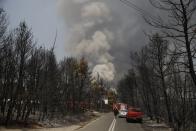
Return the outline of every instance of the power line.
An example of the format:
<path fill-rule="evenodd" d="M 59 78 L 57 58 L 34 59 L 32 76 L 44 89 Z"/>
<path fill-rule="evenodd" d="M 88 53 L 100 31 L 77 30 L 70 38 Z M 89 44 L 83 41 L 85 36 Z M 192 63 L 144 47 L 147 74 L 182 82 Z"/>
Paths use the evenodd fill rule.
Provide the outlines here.
<path fill-rule="evenodd" d="M 146 18 L 147 15 L 150 19 L 154 20 L 154 21 L 159 23 L 160 22 L 159 19 L 158 19 L 155 17 L 151 15 L 151 14 L 139 7 L 135 4 L 132 2 L 128 0 L 120 0 L 121 2 L 130 7 L 134 9 L 141 15 Z"/>

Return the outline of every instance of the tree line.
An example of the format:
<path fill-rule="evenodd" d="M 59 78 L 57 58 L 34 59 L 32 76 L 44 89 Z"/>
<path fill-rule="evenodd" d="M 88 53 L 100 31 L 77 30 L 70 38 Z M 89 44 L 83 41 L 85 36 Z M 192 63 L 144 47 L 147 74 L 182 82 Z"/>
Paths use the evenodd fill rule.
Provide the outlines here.
<path fill-rule="evenodd" d="M 195 19 L 196 5 L 195 0 L 159 0 L 157 1 L 149 0 L 152 6 L 167 15 L 163 17 L 159 16 L 158 17 L 146 15 L 143 17 L 147 23 L 156 29 L 156 32 L 147 35 L 148 39 L 148 43 L 136 52 L 131 52 L 130 59 L 131 57 L 131 67 L 127 74 L 119 81 L 118 86 L 119 98 L 130 105 L 142 107 L 148 116 L 152 119 L 154 119 L 158 122 L 163 120 L 176 131 L 188 131 L 196 124 L 196 89 L 195 56 L 196 52 L 195 48 L 196 40 L 196 26 Z M 142 11 L 139 13 L 145 14 Z M 126 92 L 128 89 L 129 93 Z"/>
<path fill-rule="evenodd" d="M 40 120 L 51 119 L 57 116 L 63 116 L 69 113 L 77 113 L 92 109 L 100 109 L 103 96 L 110 95 L 112 100 L 114 93 L 108 90 L 109 88 L 102 79 L 96 79 L 92 77 L 86 58 L 77 59 L 72 57 L 65 58 L 57 62 L 54 52 L 54 47 L 47 49 L 38 45 L 35 41 L 31 30 L 25 22 L 21 22 L 18 27 L 8 32 L 8 26 L 9 26 L 6 13 L 1 8 L 0 15 L 0 124 L 8 124 L 14 121 L 22 121 L 27 122 L 30 117 L 36 120 Z"/>

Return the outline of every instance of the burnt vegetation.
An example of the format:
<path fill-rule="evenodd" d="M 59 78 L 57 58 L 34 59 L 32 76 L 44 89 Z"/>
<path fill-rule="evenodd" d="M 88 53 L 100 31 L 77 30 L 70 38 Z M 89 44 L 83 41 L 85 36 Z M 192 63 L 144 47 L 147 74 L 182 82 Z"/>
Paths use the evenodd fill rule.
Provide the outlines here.
<path fill-rule="evenodd" d="M 143 108 L 148 116 L 152 119 L 155 119 L 158 123 L 163 120 L 176 131 L 187 131 L 192 129 L 196 123 L 196 84 L 195 61 L 195 56 L 196 52 L 195 48 L 196 40 L 196 0 L 149 0 L 152 6 L 159 12 L 165 15 L 162 15 L 156 17 L 146 12 L 128 0 L 121 0 L 122 2 L 138 11 L 139 14 L 143 16 L 145 21 L 157 31 L 153 34 L 147 35 L 149 39 L 146 45 L 136 52 L 131 52 L 131 68 L 127 74 L 119 81 L 118 90 L 119 94 L 123 101 L 129 103 L 134 106 L 138 106 Z M 129 93 L 125 92 L 128 90 L 130 91 Z"/>
<path fill-rule="evenodd" d="M 11 124 L 14 122 L 23 122 L 25 123 L 29 121 L 42 121 L 46 119 L 52 119 L 72 113 L 81 113 L 87 110 L 97 110 L 101 109 L 103 96 L 110 96 L 111 100 L 115 96 L 114 92 L 110 91 L 108 85 L 102 80 L 98 78 L 97 79 L 93 78 L 88 66 L 88 62 L 84 58 L 78 59 L 71 57 L 65 58 L 58 62 L 54 53 L 54 47 L 47 49 L 43 47 L 39 47 L 34 40 L 32 32 L 25 22 L 21 22 L 17 28 L 10 31 L 6 30 L 9 27 L 6 13 L 1 8 L 0 15 L 0 124 L 7 125 Z"/>

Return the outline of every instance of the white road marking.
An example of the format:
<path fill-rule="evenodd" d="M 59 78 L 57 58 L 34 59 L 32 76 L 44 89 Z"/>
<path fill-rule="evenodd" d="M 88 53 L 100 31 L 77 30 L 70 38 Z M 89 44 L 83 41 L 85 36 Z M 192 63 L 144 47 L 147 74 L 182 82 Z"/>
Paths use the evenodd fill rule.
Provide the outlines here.
<path fill-rule="evenodd" d="M 116 119 L 114 118 L 110 126 L 108 131 L 114 131 L 116 122 Z"/>
<path fill-rule="evenodd" d="M 97 118 L 94 120 L 90 122 L 84 126 L 79 128 L 79 129 L 83 129 L 88 127 L 99 120 L 103 118 L 105 116 L 100 116 L 102 117 Z"/>
<path fill-rule="evenodd" d="M 112 131 L 111 130 L 113 126 L 113 124 L 115 120 L 114 118 L 110 126 L 108 131 Z"/>
<path fill-rule="evenodd" d="M 111 131 L 114 131 L 116 123 L 116 118 L 115 121 L 113 125 L 113 127 Z"/>

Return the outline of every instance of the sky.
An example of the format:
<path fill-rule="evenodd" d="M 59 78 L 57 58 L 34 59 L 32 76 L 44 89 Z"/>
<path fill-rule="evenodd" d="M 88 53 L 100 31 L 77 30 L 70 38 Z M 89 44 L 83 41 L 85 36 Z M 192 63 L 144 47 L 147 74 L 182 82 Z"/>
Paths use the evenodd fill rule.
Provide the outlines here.
<path fill-rule="evenodd" d="M 98 74 L 104 79 L 108 81 L 111 81 L 115 79 L 119 79 L 130 67 L 130 59 L 129 57 L 130 51 L 136 51 L 145 44 L 146 39 L 143 32 L 149 28 L 137 11 L 127 6 L 118 0 L 0 0 L 1 4 L 8 15 L 10 26 L 12 29 L 18 26 L 21 21 L 26 21 L 31 28 L 35 38 L 39 45 L 44 46 L 47 48 L 51 47 L 54 41 L 56 30 L 58 35 L 55 47 L 55 52 L 58 60 L 59 60 L 67 56 L 74 56 L 78 58 L 85 57 L 89 61 L 89 65 L 94 76 Z M 149 4 L 147 4 L 146 0 L 132 0 L 133 3 L 145 10 L 149 11 Z"/>
<path fill-rule="evenodd" d="M 57 56 L 58 59 L 60 59 L 67 55 L 69 55 L 64 51 L 65 45 L 64 47 L 66 31 L 66 26 L 63 22 L 61 17 L 58 15 L 58 11 L 57 9 L 55 0 L 2 0 L 3 7 L 6 12 L 7 12 L 10 26 L 10 29 L 16 28 L 19 24 L 21 21 L 25 21 L 32 30 L 34 37 L 38 44 L 47 48 L 51 47 L 54 41 L 56 32 L 57 30 L 57 35 L 58 35 L 56 44 L 55 48 L 55 52 Z"/>

